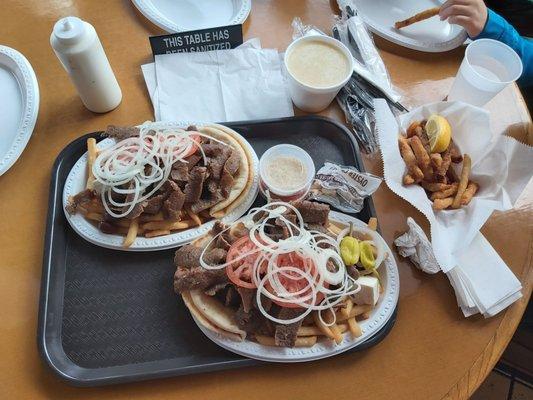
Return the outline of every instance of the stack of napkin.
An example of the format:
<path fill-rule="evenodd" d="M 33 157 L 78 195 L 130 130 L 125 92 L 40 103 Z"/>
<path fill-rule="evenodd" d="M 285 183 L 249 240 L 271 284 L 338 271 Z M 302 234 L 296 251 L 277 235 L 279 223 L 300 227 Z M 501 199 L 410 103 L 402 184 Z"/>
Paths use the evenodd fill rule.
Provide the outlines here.
<path fill-rule="evenodd" d="M 235 49 L 192 53 L 180 53 L 156 55 L 154 63 L 142 65 L 143 74 L 154 109 L 155 121 L 184 121 L 219 122 L 288 117 L 294 115 L 291 100 L 286 85 L 280 56 L 275 49 L 262 49 L 258 39 L 252 39 Z"/>
<path fill-rule="evenodd" d="M 384 166 L 384 180 L 391 190 L 421 211 L 430 222 L 432 251 L 441 270 L 446 273 L 455 290 L 458 302 L 465 316 L 479 312 L 488 317 L 494 315 L 521 297 L 521 284 L 492 247 L 479 231 L 494 210 L 510 210 L 532 177 L 530 164 L 533 154 L 533 149 L 509 137 L 498 135 L 490 135 L 489 115 L 485 110 L 457 102 L 439 102 L 420 107 L 395 119 L 385 100 L 375 100 L 377 130 Z M 411 121 L 427 119 L 432 114 L 441 114 L 450 121 L 453 131 L 453 138 L 463 153 L 468 153 L 472 160 L 472 179 L 480 184 L 480 189 L 469 205 L 457 210 L 434 211 L 423 189 L 417 185 L 404 186 L 402 182 L 405 166 L 398 149 L 397 138 L 400 130 L 404 131 Z M 398 244 L 405 247 L 404 253 L 416 253 L 416 247 L 424 242 L 415 238 L 422 232 L 412 228 L 411 238 L 407 236 Z"/>

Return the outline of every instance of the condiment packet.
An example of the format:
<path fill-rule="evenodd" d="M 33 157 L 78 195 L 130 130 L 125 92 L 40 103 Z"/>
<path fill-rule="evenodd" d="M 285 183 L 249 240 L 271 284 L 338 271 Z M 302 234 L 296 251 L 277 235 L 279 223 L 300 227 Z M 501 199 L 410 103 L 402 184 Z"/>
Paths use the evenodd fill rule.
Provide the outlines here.
<path fill-rule="evenodd" d="M 363 207 L 363 202 L 365 198 L 372 195 L 378 188 L 382 181 L 380 177 L 364 172 L 358 171 L 355 167 L 349 166 L 343 166 L 330 162 L 326 162 L 322 168 L 320 168 L 316 175 L 309 194 L 310 199 L 330 204 L 332 206 L 343 212 L 352 213 L 359 213 Z"/>
<path fill-rule="evenodd" d="M 427 273 L 433 274 L 439 272 L 440 268 L 435 257 L 431 244 L 421 227 L 410 217 L 407 218 L 407 223 L 409 227 L 408 231 L 396 239 L 394 242 L 397 248 L 399 254 L 403 257 L 408 257 L 411 261 L 416 266 L 421 270 Z"/>

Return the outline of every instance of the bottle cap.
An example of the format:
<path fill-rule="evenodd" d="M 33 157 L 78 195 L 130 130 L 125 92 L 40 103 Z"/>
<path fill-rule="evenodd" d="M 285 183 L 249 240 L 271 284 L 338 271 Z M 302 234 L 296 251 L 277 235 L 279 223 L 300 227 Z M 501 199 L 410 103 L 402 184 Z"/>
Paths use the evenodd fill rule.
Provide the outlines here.
<path fill-rule="evenodd" d="M 82 20 L 76 17 L 70 16 L 61 19 L 56 22 L 53 29 L 53 34 L 57 39 L 60 42 L 68 44 L 73 44 L 81 39 L 85 32 L 85 26 Z"/>

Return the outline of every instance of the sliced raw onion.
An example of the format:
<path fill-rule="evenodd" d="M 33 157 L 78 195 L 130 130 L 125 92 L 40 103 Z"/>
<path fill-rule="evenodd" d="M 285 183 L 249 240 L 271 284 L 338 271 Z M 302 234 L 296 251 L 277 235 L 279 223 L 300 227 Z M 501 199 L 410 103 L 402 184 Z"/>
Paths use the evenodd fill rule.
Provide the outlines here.
<path fill-rule="evenodd" d="M 167 180 L 171 172 L 173 164 L 178 161 L 182 161 L 196 143 L 191 137 L 191 133 L 198 137 L 204 137 L 227 146 L 227 144 L 208 135 L 198 132 L 187 131 L 180 128 L 158 128 L 149 122 L 139 126 L 139 136 L 127 138 L 100 152 L 93 165 L 92 170 L 100 192 L 102 202 L 107 213 L 113 217 L 120 218 L 127 216 L 136 205 L 146 200 L 159 190 Z M 201 146 L 197 146 L 205 162 L 205 154 Z M 121 199 L 120 201 L 115 199 L 118 195 Z M 121 211 L 116 211 L 117 207 Z"/>

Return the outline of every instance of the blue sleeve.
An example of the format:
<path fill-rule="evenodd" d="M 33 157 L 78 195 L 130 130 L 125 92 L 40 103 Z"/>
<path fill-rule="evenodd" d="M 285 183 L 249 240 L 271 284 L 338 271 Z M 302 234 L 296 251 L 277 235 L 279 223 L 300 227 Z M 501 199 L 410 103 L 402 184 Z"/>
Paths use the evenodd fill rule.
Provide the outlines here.
<path fill-rule="evenodd" d="M 488 38 L 500 41 L 506 44 L 515 50 L 522 60 L 523 66 L 523 72 L 517 83 L 524 87 L 533 85 L 533 41 L 520 36 L 518 32 L 502 17 L 488 8 L 488 14 L 487 21 L 483 30 L 475 39 Z"/>

